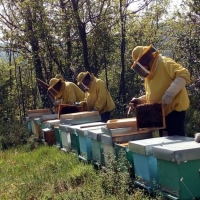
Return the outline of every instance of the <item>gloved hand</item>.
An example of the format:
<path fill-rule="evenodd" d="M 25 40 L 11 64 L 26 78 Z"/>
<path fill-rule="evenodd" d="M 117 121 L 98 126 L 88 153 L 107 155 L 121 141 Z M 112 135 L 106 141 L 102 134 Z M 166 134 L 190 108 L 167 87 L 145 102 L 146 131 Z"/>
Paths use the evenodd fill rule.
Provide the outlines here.
<path fill-rule="evenodd" d="M 195 142 L 200 143 L 200 133 L 196 133 L 195 136 Z"/>
<path fill-rule="evenodd" d="M 79 105 L 83 107 L 87 105 L 85 101 L 81 101 L 80 103 L 79 101 Z"/>
<path fill-rule="evenodd" d="M 171 94 L 167 91 L 166 91 L 162 98 L 162 101 L 161 102 L 163 106 L 167 105 L 172 103 L 174 97 L 170 95 Z"/>
<path fill-rule="evenodd" d="M 131 106 L 135 107 L 140 104 L 142 104 L 142 103 L 141 99 L 137 98 L 134 98 L 134 96 L 130 102 L 129 101 L 129 106 Z"/>
<path fill-rule="evenodd" d="M 180 77 L 176 77 L 174 81 L 172 82 L 170 86 L 166 91 L 162 98 L 162 104 L 164 105 L 171 104 L 174 98 L 177 94 L 179 92 L 184 88 L 186 84 L 186 80 L 184 78 Z"/>

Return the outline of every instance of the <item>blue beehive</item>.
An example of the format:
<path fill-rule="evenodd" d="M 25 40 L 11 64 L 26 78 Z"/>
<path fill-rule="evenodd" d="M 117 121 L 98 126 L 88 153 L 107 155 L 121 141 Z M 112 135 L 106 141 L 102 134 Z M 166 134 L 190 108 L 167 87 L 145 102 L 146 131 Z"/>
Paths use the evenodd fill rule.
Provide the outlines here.
<path fill-rule="evenodd" d="M 136 179 L 135 183 L 140 186 L 141 186 L 151 192 L 157 189 L 158 189 L 158 181 L 157 164 L 157 160 L 152 154 L 152 147 L 155 146 L 166 144 L 190 141 L 193 139 L 191 138 L 179 136 L 172 136 L 170 137 L 163 137 L 147 139 L 134 141 L 129 142 L 129 150 L 134 153 L 133 154 L 133 159 L 135 174 Z"/>
<path fill-rule="evenodd" d="M 92 124 L 82 124 L 86 127 L 84 129 L 83 125 L 82 127 L 77 127 L 75 128 L 76 132 L 77 133 L 79 138 L 80 152 L 80 158 L 85 160 L 90 161 L 92 160 L 92 148 L 91 139 L 92 138 L 88 137 L 88 132 L 89 130 L 93 130 L 101 128 L 101 126 L 105 126 L 105 123 L 100 122 L 96 122 L 91 125 Z M 91 126 L 93 127 L 90 127 Z"/>
<path fill-rule="evenodd" d="M 153 154 L 157 159 L 158 165 L 158 169 L 159 185 L 163 195 L 170 199 L 189 200 L 196 199 L 200 199 L 200 144 L 193 141 L 188 142 L 184 142 L 175 144 L 168 144 L 161 146 L 157 146 L 153 147 Z"/>
<path fill-rule="evenodd" d="M 93 164 L 100 165 L 104 165 L 103 149 L 101 141 L 101 134 L 103 134 L 103 132 L 101 128 L 97 129 L 93 129 L 88 131 L 88 138 L 91 138 L 91 144 L 92 154 L 92 158 Z"/>
<path fill-rule="evenodd" d="M 28 133 L 32 133 L 32 128 L 31 126 L 32 122 L 31 124 L 32 119 L 28 117 L 26 117 L 26 121 L 28 130 Z"/>

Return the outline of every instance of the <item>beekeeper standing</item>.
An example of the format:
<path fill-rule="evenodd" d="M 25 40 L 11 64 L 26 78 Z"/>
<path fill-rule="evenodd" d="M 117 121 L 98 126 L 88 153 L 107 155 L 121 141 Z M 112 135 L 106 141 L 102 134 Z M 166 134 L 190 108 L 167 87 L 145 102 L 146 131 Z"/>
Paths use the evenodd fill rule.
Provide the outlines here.
<path fill-rule="evenodd" d="M 81 84 L 84 86 L 85 90 L 85 101 L 80 102 L 80 105 L 84 106 L 84 103 L 87 107 L 87 110 L 90 111 L 99 111 L 99 112 L 101 116 L 101 121 L 103 122 L 107 122 L 110 118 L 111 111 L 113 111 L 115 107 L 115 104 L 109 92 L 105 83 L 105 82 L 100 79 L 97 79 L 94 75 L 89 73 L 90 72 L 81 72 L 80 74 L 79 72 L 77 79 L 78 83 L 76 84 L 81 85 Z"/>
<path fill-rule="evenodd" d="M 136 106 L 145 103 L 162 103 L 165 112 L 166 126 L 166 130 L 169 136 L 176 135 L 185 136 L 184 126 L 185 118 L 185 112 L 189 106 L 189 100 L 187 92 L 185 86 L 190 83 L 190 74 L 188 70 L 180 65 L 170 58 L 161 56 L 158 51 L 151 45 L 149 46 L 138 46 L 133 49 L 132 53 L 132 57 L 134 62 L 131 68 L 141 76 L 145 81 L 144 85 L 146 94 L 138 98 L 134 98 L 129 102 Z M 160 136 L 163 136 L 163 132 L 160 130 Z"/>

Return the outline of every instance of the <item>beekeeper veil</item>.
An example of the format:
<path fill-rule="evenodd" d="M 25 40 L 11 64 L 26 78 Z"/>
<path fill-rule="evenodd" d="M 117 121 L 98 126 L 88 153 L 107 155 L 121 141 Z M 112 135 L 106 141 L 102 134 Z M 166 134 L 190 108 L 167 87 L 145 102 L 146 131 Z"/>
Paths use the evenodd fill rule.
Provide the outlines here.
<path fill-rule="evenodd" d="M 132 69 L 137 73 L 143 78 L 149 77 L 147 76 L 151 73 L 151 69 L 148 69 L 146 68 L 140 63 L 141 59 L 145 59 L 145 57 L 147 54 L 148 53 L 152 53 L 156 52 L 156 49 L 151 45 L 149 46 L 138 46 L 133 49 L 132 53 L 132 57 L 134 61 L 133 65 L 131 66 L 131 70 Z"/>

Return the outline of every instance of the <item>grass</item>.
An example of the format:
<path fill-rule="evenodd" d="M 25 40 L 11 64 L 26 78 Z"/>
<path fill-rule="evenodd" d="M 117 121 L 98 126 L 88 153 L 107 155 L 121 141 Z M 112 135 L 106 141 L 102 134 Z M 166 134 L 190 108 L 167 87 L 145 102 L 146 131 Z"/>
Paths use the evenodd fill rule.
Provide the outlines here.
<path fill-rule="evenodd" d="M 1 176 L 0 181 L 0 200 L 14 199 L 16 200 L 27 199 L 31 200 L 46 199 L 51 200 L 55 199 L 88 200 L 102 200 L 106 199 L 113 200 L 127 200 L 132 199 L 136 200 L 145 199 L 150 199 L 140 190 L 134 190 L 129 188 L 130 181 L 129 177 L 123 168 L 121 172 L 116 162 L 114 160 L 107 172 L 99 171 L 95 170 L 92 165 L 86 164 L 78 160 L 77 156 L 71 153 L 66 153 L 61 151 L 55 147 L 39 146 L 35 149 L 31 151 L 25 146 L 20 146 L 12 149 L 0 152 L 0 172 Z"/>

